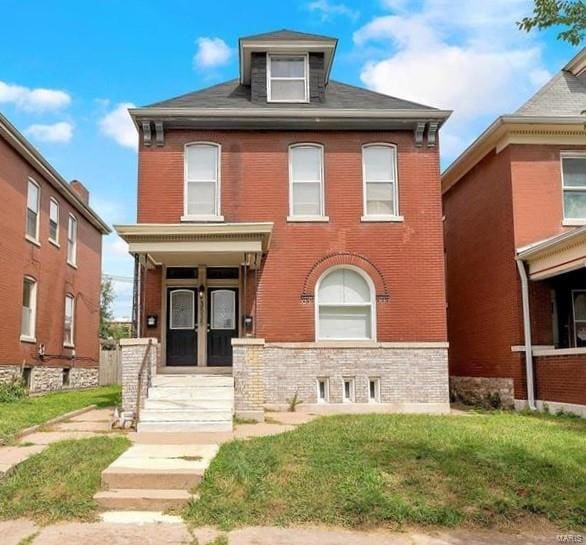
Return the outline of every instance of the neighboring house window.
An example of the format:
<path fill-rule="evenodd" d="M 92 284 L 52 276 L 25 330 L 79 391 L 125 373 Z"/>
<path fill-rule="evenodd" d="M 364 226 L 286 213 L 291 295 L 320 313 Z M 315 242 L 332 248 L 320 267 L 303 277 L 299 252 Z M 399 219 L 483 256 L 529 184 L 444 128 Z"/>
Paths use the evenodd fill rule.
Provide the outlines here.
<path fill-rule="evenodd" d="M 59 240 L 59 203 L 55 199 L 51 198 L 50 202 L 49 225 L 49 240 L 57 244 L 58 244 Z"/>
<path fill-rule="evenodd" d="M 39 239 L 39 215 L 40 193 L 40 187 L 34 181 L 30 180 L 28 182 L 27 205 L 26 230 L 26 234 L 28 238 L 37 242 Z"/>
<path fill-rule="evenodd" d="M 267 65 L 267 96 L 269 102 L 308 102 L 309 95 L 308 74 L 308 59 L 307 55 L 269 55 Z"/>
<path fill-rule="evenodd" d="M 303 144 L 299 144 L 289 147 L 290 196 L 290 216 L 308 216 L 319 217 L 324 215 L 323 194 L 323 147 L 319 145 Z"/>
<path fill-rule="evenodd" d="M 570 155 L 562 155 L 562 173 L 564 200 L 564 218 L 586 220 L 586 156 Z"/>
<path fill-rule="evenodd" d="M 74 297 L 70 294 L 66 294 L 65 299 L 64 326 L 64 346 L 74 346 L 74 328 L 75 302 Z"/>
<path fill-rule="evenodd" d="M 586 290 L 573 290 L 572 294 L 573 302 L 574 333 L 575 347 L 586 347 Z"/>
<path fill-rule="evenodd" d="M 77 236 L 77 221 L 74 216 L 70 215 L 68 223 L 68 230 L 67 253 L 67 259 L 68 263 L 74 266 L 76 265 Z"/>
<path fill-rule="evenodd" d="M 184 208 L 186 216 L 192 217 L 219 216 L 220 178 L 220 146 L 215 144 L 203 144 L 191 144 L 186 146 L 185 173 L 185 199 Z"/>
<path fill-rule="evenodd" d="M 32 278 L 28 276 L 24 278 L 23 287 L 22 312 L 21 321 L 21 340 L 28 340 L 35 341 L 36 306 L 37 290 L 37 282 Z"/>
<path fill-rule="evenodd" d="M 396 153 L 396 147 L 392 145 L 380 144 L 370 144 L 363 146 L 363 150 L 364 210 L 365 216 L 398 216 Z"/>
<path fill-rule="evenodd" d="M 374 305 L 373 290 L 369 279 L 355 268 L 341 267 L 329 270 L 318 284 L 317 290 L 316 321 L 317 340 L 370 340 L 375 338 Z"/>

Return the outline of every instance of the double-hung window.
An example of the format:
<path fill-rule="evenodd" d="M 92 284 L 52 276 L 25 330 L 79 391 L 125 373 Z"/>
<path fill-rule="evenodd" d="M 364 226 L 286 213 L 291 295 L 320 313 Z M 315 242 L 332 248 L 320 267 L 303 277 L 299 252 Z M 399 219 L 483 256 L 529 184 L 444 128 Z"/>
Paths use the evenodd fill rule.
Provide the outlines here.
<path fill-rule="evenodd" d="M 563 191 L 564 219 L 569 221 L 576 220 L 586 222 L 586 155 L 582 154 L 574 154 L 568 153 L 561 156 Z"/>
<path fill-rule="evenodd" d="M 28 341 L 35 341 L 35 334 L 37 287 L 37 283 L 33 278 L 26 276 L 23 283 L 22 309 L 21 322 L 21 340 Z"/>
<path fill-rule="evenodd" d="M 374 307 L 374 300 L 372 288 L 364 275 L 353 268 L 345 267 L 331 269 L 320 281 L 317 288 L 316 328 L 317 332 L 317 340 L 375 340 Z"/>
<path fill-rule="evenodd" d="M 29 179 L 28 183 L 27 194 L 26 226 L 26 235 L 29 240 L 39 243 L 39 217 L 40 195 L 40 188 L 38 184 L 32 180 Z"/>
<path fill-rule="evenodd" d="M 73 348 L 74 344 L 75 299 L 72 294 L 66 294 L 65 299 L 64 322 L 64 346 Z"/>
<path fill-rule="evenodd" d="M 296 144 L 289 148 L 290 201 L 290 216 L 297 217 L 319 218 L 324 216 L 323 181 L 323 147 L 319 145 L 307 144 Z"/>
<path fill-rule="evenodd" d="M 398 216 L 398 201 L 396 155 L 396 149 L 395 145 L 379 144 L 364 145 L 362 150 L 363 160 L 364 206 L 364 217 L 369 218 L 389 219 Z"/>
<path fill-rule="evenodd" d="M 186 146 L 185 153 L 185 177 L 184 200 L 184 214 L 187 219 L 219 219 L 220 201 L 220 146 L 212 143 L 197 143 Z"/>
<path fill-rule="evenodd" d="M 50 199 L 49 220 L 49 240 L 58 246 L 59 243 L 59 204 L 57 200 L 53 198 Z"/>
<path fill-rule="evenodd" d="M 308 74 L 308 55 L 275 55 L 269 54 L 267 60 L 267 96 L 269 102 L 308 102 L 309 95 Z"/>
<path fill-rule="evenodd" d="M 77 219 L 71 215 L 69 216 L 68 227 L 67 254 L 67 261 L 71 266 L 76 266 L 77 250 Z"/>

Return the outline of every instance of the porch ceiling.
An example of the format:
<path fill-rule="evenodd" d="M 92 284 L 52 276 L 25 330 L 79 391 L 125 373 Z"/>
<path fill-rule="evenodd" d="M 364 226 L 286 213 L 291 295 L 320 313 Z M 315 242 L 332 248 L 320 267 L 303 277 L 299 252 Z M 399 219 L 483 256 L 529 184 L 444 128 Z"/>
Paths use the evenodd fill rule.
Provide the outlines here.
<path fill-rule="evenodd" d="M 203 264 L 217 266 L 236 266 L 244 264 L 254 268 L 259 266 L 262 255 L 267 252 L 270 244 L 273 223 L 267 222 L 253 223 L 160 224 L 115 225 L 115 229 L 119 236 L 128 243 L 129 253 L 146 258 L 146 262 L 157 265 L 164 264 L 168 266 L 196 265 Z"/>
<path fill-rule="evenodd" d="M 517 250 L 517 257 L 528 264 L 529 276 L 531 280 L 540 280 L 553 277 L 568 272 L 586 267 L 586 225 Z"/>

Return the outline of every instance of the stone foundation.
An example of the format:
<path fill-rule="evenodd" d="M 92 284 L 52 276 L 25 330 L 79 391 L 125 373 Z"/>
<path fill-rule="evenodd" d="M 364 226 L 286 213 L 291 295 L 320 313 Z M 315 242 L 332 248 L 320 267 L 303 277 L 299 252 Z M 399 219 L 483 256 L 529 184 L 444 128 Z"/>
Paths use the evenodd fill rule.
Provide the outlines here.
<path fill-rule="evenodd" d="M 492 408 L 503 408 L 510 409 L 514 408 L 514 386 L 513 379 L 504 378 L 468 377 L 450 376 L 450 396 L 452 401 Z"/>
<path fill-rule="evenodd" d="M 97 387 L 99 384 L 99 368 L 72 368 L 69 373 L 69 388 L 73 389 L 77 389 Z"/>
<path fill-rule="evenodd" d="M 60 367 L 48 367 L 40 366 L 25 367 L 26 372 L 30 374 L 27 385 L 30 393 L 41 393 L 61 390 L 64 389 L 77 389 L 94 387 L 98 387 L 98 378 L 99 372 L 97 368 L 71 368 L 69 372 L 69 384 L 64 384 L 64 369 Z M 22 378 L 24 374 L 22 366 L 11 365 L 9 366 L 0 366 L 0 383 L 5 383 Z"/>
<path fill-rule="evenodd" d="M 447 365 L 447 343 L 374 343 L 367 345 L 344 343 L 266 343 L 261 339 L 234 339 L 233 369 L 235 384 L 235 415 L 242 417 L 261 417 L 264 409 L 287 410 L 295 397 L 302 407 L 325 412 L 363 412 L 368 411 L 449 412 L 448 370 Z M 317 401 L 317 379 L 326 379 L 329 387 L 328 403 Z M 354 402 L 343 402 L 344 379 L 352 379 L 354 383 Z M 378 379 L 380 383 L 380 394 L 378 402 L 369 401 L 369 379 Z"/>
<path fill-rule="evenodd" d="M 151 377 L 155 375 L 159 359 L 159 346 L 156 339 L 152 338 L 134 338 L 132 339 L 121 339 L 120 344 L 122 375 L 122 412 L 121 419 L 125 422 L 131 422 L 135 420 L 136 414 L 138 391 L 138 378 L 141 366 L 147 352 L 150 343 L 152 343 L 148 357 L 150 361 L 146 363 L 141 388 L 141 407 L 146 397 L 149 384 Z"/>
<path fill-rule="evenodd" d="M 0 384 L 8 383 L 20 378 L 22 375 L 21 367 L 14 365 L 2 365 L 0 368 Z"/>

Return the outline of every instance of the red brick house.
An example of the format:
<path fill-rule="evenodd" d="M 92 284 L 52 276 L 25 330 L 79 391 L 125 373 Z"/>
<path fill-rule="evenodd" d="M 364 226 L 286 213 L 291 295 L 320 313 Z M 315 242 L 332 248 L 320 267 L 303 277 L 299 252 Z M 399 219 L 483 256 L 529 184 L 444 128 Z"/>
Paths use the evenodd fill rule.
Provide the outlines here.
<path fill-rule="evenodd" d="M 240 39 L 240 78 L 129 112 L 139 130 L 138 223 L 115 227 L 139 263 L 136 300 L 139 336 L 155 338 L 160 344 L 158 363 L 153 369 L 139 429 L 169 429 L 177 420 L 190 421 L 193 429 L 203 429 L 211 407 L 200 404 L 201 412 L 183 416 L 158 388 L 205 384 L 204 377 L 217 374 L 215 384 L 234 385 L 235 412 L 259 418 L 264 407 L 284 408 L 294 399 L 305 405 L 326 410 L 381 410 L 444 411 L 448 409 L 447 356 L 438 130 L 450 113 L 333 81 L 330 76 L 337 39 L 284 30 Z M 136 375 L 125 386 L 125 410 L 136 413 Z M 224 412 L 224 424 L 231 427 L 231 414 Z"/>
<path fill-rule="evenodd" d="M 546 404 L 553 410 L 566 410 L 586 415 L 586 171 L 586 136 L 584 111 L 586 107 L 586 48 L 514 114 L 500 117 L 446 170 L 442 177 L 445 229 L 451 386 L 453 395 L 460 398 L 499 396 L 506 405 L 541 407 Z"/>
<path fill-rule="evenodd" d="M 0 115 L 0 227 L 1 231 L 0 290 L 1 311 L 0 332 L 0 383 L 23 376 L 31 392 L 97 385 L 99 352 L 98 338 L 102 235 L 109 232 L 109 227 L 89 208 L 89 193 L 79 181 L 66 182 L 42 156 L 4 116 Z"/>

